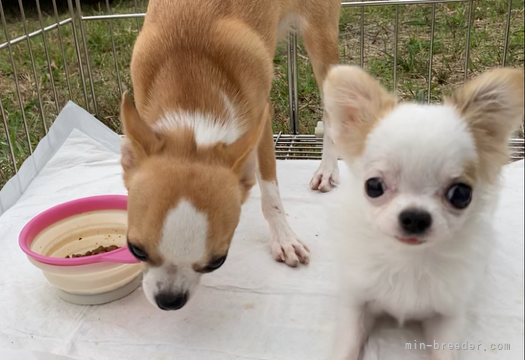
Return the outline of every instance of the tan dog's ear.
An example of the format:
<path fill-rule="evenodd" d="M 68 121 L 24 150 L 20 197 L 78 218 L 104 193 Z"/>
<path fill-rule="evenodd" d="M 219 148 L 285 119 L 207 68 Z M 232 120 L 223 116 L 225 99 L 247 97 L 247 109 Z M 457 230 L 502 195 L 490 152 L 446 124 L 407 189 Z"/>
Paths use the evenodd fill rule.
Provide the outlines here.
<path fill-rule="evenodd" d="M 162 139 L 153 131 L 149 125 L 140 118 L 138 112 L 134 106 L 131 98 L 127 91 L 122 95 L 121 110 L 121 118 L 123 125 L 124 133 L 125 137 L 121 146 L 121 162 L 124 172 L 125 178 L 131 172 L 139 166 L 144 159 L 159 151 L 162 147 L 163 143 Z"/>
<path fill-rule="evenodd" d="M 233 172 L 238 176 L 239 182 L 240 187 L 245 191 L 245 193 L 242 199 L 242 203 L 247 198 L 248 192 L 256 183 L 257 159 L 257 152 L 253 150 L 256 148 L 252 147 L 250 150 L 245 152 L 242 156 L 237 159 L 232 167 Z"/>
<path fill-rule="evenodd" d="M 246 200 L 247 192 L 256 183 L 256 178 L 255 173 L 257 169 L 257 151 L 256 151 L 263 128 L 271 119 L 272 113 L 271 104 L 268 104 L 263 112 L 263 114 L 258 116 L 259 120 L 258 124 L 252 128 L 240 138 L 232 144 L 227 146 L 225 150 L 230 158 L 231 168 L 239 180 L 239 184 L 242 189 L 246 191 L 245 196 L 242 200 Z"/>
<path fill-rule="evenodd" d="M 397 99 L 394 94 L 389 94 L 383 86 L 361 69 L 355 66 L 337 65 L 332 68 L 325 79 L 323 90 L 325 109 L 327 113 L 328 128 L 339 152 L 348 159 L 353 159 L 360 156 L 364 150 L 366 138 L 377 122 L 397 105 Z"/>
<path fill-rule="evenodd" d="M 473 134 L 479 158 L 479 167 L 484 178 L 489 181 L 494 181 L 497 177 L 502 166 L 508 163 L 508 141 L 513 132 L 517 130 L 523 120 L 524 110 L 524 77 L 523 70 L 507 68 L 500 68 L 486 73 L 469 82 L 464 86 L 456 91 L 451 97 L 445 100 L 445 104 L 453 106 L 467 123 Z"/>

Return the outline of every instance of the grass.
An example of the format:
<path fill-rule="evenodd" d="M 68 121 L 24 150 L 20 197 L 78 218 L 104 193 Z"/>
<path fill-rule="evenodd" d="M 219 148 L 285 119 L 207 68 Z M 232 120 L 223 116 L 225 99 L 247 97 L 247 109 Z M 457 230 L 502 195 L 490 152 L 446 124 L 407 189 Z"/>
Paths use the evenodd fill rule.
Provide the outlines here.
<path fill-rule="evenodd" d="M 13 144 L 17 167 L 30 155 L 30 147 L 34 149 L 66 102 L 72 100 L 93 113 L 96 105 L 99 119 L 116 131 L 121 130 L 118 115 L 120 93 L 117 66 L 122 89 L 130 89 L 129 62 L 133 44 L 143 19 L 121 19 L 110 21 L 84 21 L 83 26 L 91 73 L 89 77 L 83 43 L 80 34 L 80 23 L 76 23 L 77 43 L 70 23 L 60 27 L 60 38 L 57 29 L 46 32 L 45 37 L 35 36 L 30 41 L 34 69 L 28 45 L 25 40 L 9 48 L 0 49 L 0 96 L 7 127 L 0 125 L 0 187 L 15 173 L 8 142 Z M 426 101 L 429 96 L 432 102 L 438 102 L 464 81 L 466 37 L 469 3 L 436 4 L 435 30 L 431 85 L 428 93 L 428 70 L 431 41 L 431 19 L 432 5 L 398 6 L 398 36 L 397 57 L 395 51 L 396 6 L 369 7 L 364 9 L 364 67 L 388 88 L 397 92 L 403 100 Z M 474 0 L 470 37 L 470 53 L 467 74 L 468 78 L 485 70 L 502 65 L 504 38 L 508 0 Z M 300 133 L 312 133 L 322 114 L 319 102 L 319 94 L 304 46 L 299 39 L 298 64 L 299 84 L 298 88 Z M 288 87 L 286 60 L 286 45 L 280 44 L 275 57 L 275 78 L 271 96 L 275 108 L 274 131 L 288 132 L 289 128 Z M 340 62 L 360 65 L 361 8 L 344 8 L 341 13 L 340 30 Z M 513 0 L 506 66 L 524 68 L 524 3 L 520 0 Z M 13 39 L 26 33 L 17 7 L 4 8 L 9 39 Z M 111 8 L 112 13 L 144 12 L 147 4 L 145 0 L 113 0 Z M 57 22 L 50 0 L 42 0 L 42 23 L 46 26 Z M 26 30 L 31 32 L 41 28 L 38 13 L 33 9 L 26 8 Z M 98 15 L 106 13 L 107 8 L 103 5 L 83 5 L 83 15 Z M 58 8 L 57 17 L 61 20 L 70 17 L 66 7 Z M 7 41 L 2 27 L 0 35 L 0 44 Z M 114 56 L 112 41 L 115 45 L 116 61 Z M 45 53 L 44 40 L 49 52 Z M 78 61 L 79 52 L 83 66 Z"/>

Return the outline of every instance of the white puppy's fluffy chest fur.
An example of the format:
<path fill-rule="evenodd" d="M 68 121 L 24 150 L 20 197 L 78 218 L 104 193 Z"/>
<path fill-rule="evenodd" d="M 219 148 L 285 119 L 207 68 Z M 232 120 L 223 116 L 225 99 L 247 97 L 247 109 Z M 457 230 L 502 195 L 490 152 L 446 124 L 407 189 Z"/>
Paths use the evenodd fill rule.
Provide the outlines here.
<path fill-rule="evenodd" d="M 370 226 L 360 206 L 358 196 L 354 193 L 358 188 L 350 183 L 347 189 L 340 189 L 345 191 L 344 202 L 334 210 L 332 217 L 333 228 L 337 254 L 340 258 L 341 284 L 345 301 L 352 306 L 363 306 L 374 315 L 387 314 L 395 318 L 401 324 L 408 320 L 424 320 L 437 314 L 452 316 L 463 311 L 480 281 L 485 276 L 484 272 L 492 241 L 492 228 L 487 221 L 477 221 L 473 219 L 467 222 L 463 229 L 453 241 L 424 248 L 419 245 L 410 245 L 399 243 L 393 239 L 383 238 Z"/>

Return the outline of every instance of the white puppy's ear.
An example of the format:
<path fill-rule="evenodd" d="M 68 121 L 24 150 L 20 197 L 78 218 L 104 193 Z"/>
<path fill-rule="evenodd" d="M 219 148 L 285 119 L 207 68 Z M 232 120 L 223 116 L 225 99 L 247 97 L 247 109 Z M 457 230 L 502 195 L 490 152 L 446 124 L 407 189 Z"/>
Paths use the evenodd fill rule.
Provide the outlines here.
<path fill-rule="evenodd" d="M 131 98 L 127 91 L 122 95 L 121 110 L 120 114 L 125 137 L 121 145 L 121 162 L 124 172 L 124 180 L 126 184 L 129 177 L 140 164 L 143 160 L 157 152 L 162 148 L 163 144 L 162 140 L 152 129 L 148 124 L 141 119 L 138 112 L 134 106 Z"/>
<path fill-rule="evenodd" d="M 456 91 L 450 98 L 446 99 L 445 104 L 455 107 L 458 112 L 467 123 L 473 134 L 479 159 L 479 167 L 481 174 L 486 180 L 491 181 L 496 179 L 502 166 L 508 162 L 508 141 L 513 132 L 517 130 L 523 121 L 524 109 L 524 75 L 522 69 L 500 68 L 483 74 Z"/>
<path fill-rule="evenodd" d="M 395 95 L 391 94 L 377 81 L 360 68 L 355 66 L 337 65 L 330 70 L 324 83 L 323 90 L 325 109 L 328 115 L 328 127 L 339 152 L 349 160 L 359 157 L 363 152 L 367 135 L 372 129 L 378 120 L 382 118 L 397 105 L 397 99 Z"/>

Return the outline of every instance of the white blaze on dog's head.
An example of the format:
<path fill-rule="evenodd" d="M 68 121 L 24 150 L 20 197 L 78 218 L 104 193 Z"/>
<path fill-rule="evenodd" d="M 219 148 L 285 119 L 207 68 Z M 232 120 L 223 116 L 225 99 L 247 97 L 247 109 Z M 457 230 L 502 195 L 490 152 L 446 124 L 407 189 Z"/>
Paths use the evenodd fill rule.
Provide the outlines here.
<path fill-rule="evenodd" d="M 121 107 L 121 114 L 126 137 L 122 146 L 122 161 L 124 182 L 128 191 L 128 248 L 142 262 L 144 270 L 143 285 L 147 298 L 160 309 L 175 310 L 183 306 L 194 294 L 201 275 L 218 269 L 225 261 L 233 235 L 238 224 L 242 205 L 255 181 L 255 165 L 254 148 L 260 128 L 255 128 L 241 136 L 233 134 L 233 139 L 223 132 L 214 132 L 213 126 L 194 128 L 182 126 L 171 132 L 157 132 L 141 118 L 125 93 Z M 195 130 L 202 130 L 198 136 Z"/>
<path fill-rule="evenodd" d="M 224 118 L 217 117 L 211 113 L 204 113 L 185 111 L 167 111 L 153 126 L 155 131 L 168 133 L 183 129 L 189 129 L 193 132 L 196 144 L 199 146 L 213 146 L 219 143 L 230 145 L 239 139 L 245 133 L 245 126 L 238 122 L 234 106 L 225 93 L 221 93 L 224 110 Z"/>
<path fill-rule="evenodd" d="M 181 199 L 175 208 L 169 210 L 165 218 L 158 245 L 158 251 L 164 260 L 161 266 L 151 268 L 144 274 L 143 289 L 149 301 L 163 309 L 167 309 L 184 305 L 184 303 L 194 291 L 199 282 L 201 273 L 195 271 L 194 265 L 206 259 L 206 244 L 208 236 L 208 220 L 206 214 L 199 211 L 186 199 Z"/>
<path fill-rule="evenodd" d="M 401 104 L 376 81 L 358 67 L 335 66 L 328 75 L 324 87 L 325 106 L 336 145 L 351 170 L 356 186 L 352 190 L 362 202 L 367 219 L 385 241 L 399 241 L 411 245 L 446 241 L 453 238 L 466 222 L 482 210 L 484 195 L 489 187 L 496 182 L 502 166 L 508 161 L 507 148 L 509 137 L 523 119 L 523 71 L 510 69 L 499 69 L 483 75 L 464 86 L 442 105 Z"/>

